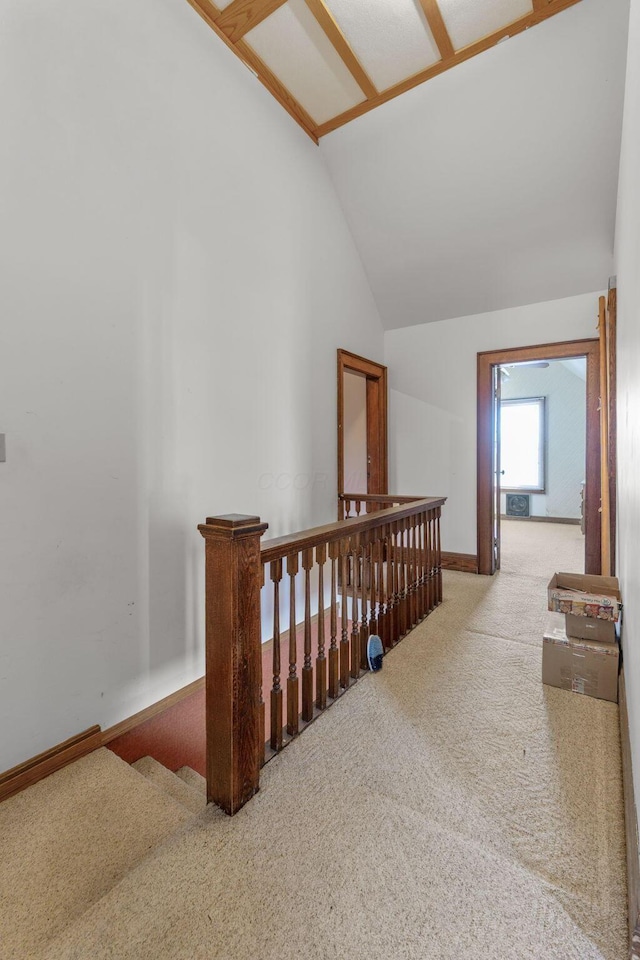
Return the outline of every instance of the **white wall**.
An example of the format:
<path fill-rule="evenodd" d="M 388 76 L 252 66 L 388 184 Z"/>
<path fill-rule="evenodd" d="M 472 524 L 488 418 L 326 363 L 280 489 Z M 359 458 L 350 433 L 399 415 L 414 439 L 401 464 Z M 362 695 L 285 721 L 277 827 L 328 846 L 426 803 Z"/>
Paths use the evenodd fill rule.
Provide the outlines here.
<path fill-rule="evenodd" d="M 65 3 L 5 1 L 0 12 L 0 316 L 0 432 L 7 433 L 7 462 L 0 465 L 0 582 L 2 593 L 0 663 L 0 770 L 96 722 L 106 727 L 203 674 L 203 542 L 195 526 L 209 514 L 235 511 L 261 514 L 274 537 L 336 516 L 336 347 L 382 360 L 384 340 L 376 306 L 318 149 L 183 0 L 69 0 Z"/>
<path fill-rule="evenodd" d="M 551 361 L 545 369 L 526 365 L 509 368 L 509 379 L 502 379 L 501 394 L 503 400 L 531 397 L 545 397 L 546 433 L 545 455 L 546 461 L 545 494 L 531 494 L 531 516 L 580 519 L 581 513 L 580 489 L 585 477 L 586 451 L 586 360 L 576 362 L 582 369 L 582 377 L 563 361 Z M 506 494 L 501 494 L 502 512 L 506 509 Z"/>
<path fill-rule="evenodd" d="M 616 236 L 616 262 L 618 285 L 618 353 L 618 568 L 624 605 L 624 620 L 622 637 L 634 773 L 636 802 L 640 802 L 640 202 L 640 4 L 635 0 L 631 4 L 627 73 Z"/>
<path fill-rule="evenodd" d="M 443 511 L 442 532 L 443 550 L 476 555 L 477 549 L 476 509 L 476 367 L 478 352 L 597 336 L 598 291 L 565 299 L 390 331 L 385 334 L 385 360 L 389 369 L 390 397 L 390 490 L 399 493 L 444 495 L 449 498 Z"/>

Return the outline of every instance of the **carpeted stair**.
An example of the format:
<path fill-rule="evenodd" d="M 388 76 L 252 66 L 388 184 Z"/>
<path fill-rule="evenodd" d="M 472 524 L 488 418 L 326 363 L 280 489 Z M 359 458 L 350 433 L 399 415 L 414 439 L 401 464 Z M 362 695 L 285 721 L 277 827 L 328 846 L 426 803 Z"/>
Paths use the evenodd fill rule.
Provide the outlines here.
<path fill-rule="evenodd" d="M 188 767 L 183 767 L 179 773 L 173 773 L 151 757 L 145 757 L 132 764 L 133 768 L 145 777 L 157 787 L 194 814 L 200 813 L 206 806 L 206 780 Z"/>
<path fill-rule="evenodd" d="M 101 899 L 156 848 L 205 807 L 205 797 L 192 776 L 190 785 L 154 762 L 140 761 L 140 773 L 106 749 L 101 749 L 0 804 L 0 919 L 0 959 L 23 960 L 37 956 L 49 940 L 79 919 L 85 911 Z"/>

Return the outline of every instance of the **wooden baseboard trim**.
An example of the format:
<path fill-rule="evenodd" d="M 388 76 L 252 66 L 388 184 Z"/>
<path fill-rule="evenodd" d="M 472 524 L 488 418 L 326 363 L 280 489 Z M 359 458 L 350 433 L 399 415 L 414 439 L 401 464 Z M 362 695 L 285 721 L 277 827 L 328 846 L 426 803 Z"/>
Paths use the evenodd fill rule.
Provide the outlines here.
<path fill-rule="evenodd" d="M 577 525 L 581 523 L 580 519 L 555 517 L 538 516 L 522 517 L 516 517 L 504 514 L 501 514 L 501 520 L 509 521 L 530 522 L 538 522 L 555 523 Z"/>
<path fill-rule="evenodd" d="M 0 775 L 0 801 L 5 799 L 23 790 L 74 761 L 98 748 L 102 745 L 102 732 L 99 726 L 95 725 L 40 754 L 16 766 Z"/>
<path fill-rule="evenodd" d="M 164 712 L 178 703 L 205 688 L 205 677 L 201 677 L 184 687 L 104 731 L 102 735 L 102 745 L 106 745 L 121 736 L 129 732 L 140 725 Z"/>
<path fill-rule="evenodd" d="M 630 954 L 630 960 L 640 960 L 640 850 L 637 814 L 634 791 L 630 740 L 624 672 L 623 667 L 619 681 L 619 711 L 624 799 L 626 840 Z"/>
<path fill-rule="evenodd" d="M 442 568 L 446 570 L 450 570 L 467 573 L 478 574 L 478 560 L 477 556 L 468 554 L 451 552 L 442 552 L 441 557 Z"/>

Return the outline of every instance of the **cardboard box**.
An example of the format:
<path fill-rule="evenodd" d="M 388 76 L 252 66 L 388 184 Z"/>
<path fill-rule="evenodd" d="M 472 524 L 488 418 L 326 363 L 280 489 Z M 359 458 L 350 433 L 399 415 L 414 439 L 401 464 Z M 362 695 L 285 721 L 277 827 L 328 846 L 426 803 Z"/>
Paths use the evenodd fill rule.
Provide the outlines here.
<path fill-rule="evenodd" d="M 546 684 L 577 693 L 617 703 L 618 693 L 619 649 L 617 643 L 605 643 L 569 637 L 566 632 L 564 618 L 558 614 L 551 614 L 543 639 L 542 666 L 542 681 Z"/>
<path fill-rule="evenodd" d="M 610 620 L 605 620 L 584 616 L 578 616 L 571 614 L 566 614 L 565 621 L 565 626 L 567 635 L 572 638 L 585 639 L 598 642 L 609 643 L 616 643 L 617 639 L 616 632 L 616 623 Z"/>
<path fill-rule="evenodd" d="M 555 573 L 548 586 L 548 609 L 553 612 L 616 622 L 619 618 L 621 597 L 617 578 L 563 573 Z"/>

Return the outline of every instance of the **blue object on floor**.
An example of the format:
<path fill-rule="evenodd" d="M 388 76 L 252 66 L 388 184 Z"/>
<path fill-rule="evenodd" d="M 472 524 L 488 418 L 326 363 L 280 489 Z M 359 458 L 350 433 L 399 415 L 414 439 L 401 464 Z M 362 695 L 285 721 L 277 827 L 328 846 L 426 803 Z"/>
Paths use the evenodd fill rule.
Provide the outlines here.
<path fill-rule="evenodd" d="M 369 667 L 373 673 L 382 669 L 384 652 L 382 643 L 380 637 L 376 635 L 371 635 L 368 640 L 367 647 L 367 656 Z"/>

